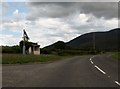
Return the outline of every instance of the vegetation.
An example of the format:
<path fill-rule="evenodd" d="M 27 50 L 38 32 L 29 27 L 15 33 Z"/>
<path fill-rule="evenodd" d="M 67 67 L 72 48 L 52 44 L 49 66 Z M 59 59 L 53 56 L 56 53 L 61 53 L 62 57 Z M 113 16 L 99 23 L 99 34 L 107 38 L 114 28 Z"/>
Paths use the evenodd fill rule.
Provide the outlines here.
<path fill-rule="evenodd" d="M 68 55 L 86 55 L 93 54 L 97 54 L 97 52 L 93 52 L 92 50 L 88 51 L 78 50 L 61 50 L 57 51 L 58 55 L 63 55 L 61 56 Z"/>
<path fill-rule="evenodd" d="M 73 49 L 68 46 L 63 42 L 61 41 L 59 41 L 49 46 L 42 48 L 41 51 L 42 54 L 54 54 L 62 56 L 60 55 L 64 56 L 62 55 L 84 55 L 93 54 L 97 54 L 101 51 L 99 51 L 91 49 L 86 49 L 88 50 L 82 49 Z"/>
<path fill-rule="evenodd" d="M 19 53 L 22 53 L 23 41 L 20 41 L 19 46 L 18 45 L 14 46 L 2 46 L 3 60 L 2 64 L 11 64 L 18 63 L 23 64 L 21 63 L 36 62 L 42 62 L 58 60 L 67 56 L 82 55 L 94 54 L 103 53 L 108 51 L 108 52 L 112 51 L 120 50 L 120 48 L 118 46 L 118 36 L 120 36 L 120 28 L 118 28 L 110 31 L 104 32 L 95 32 L 95 48 L 94 50 L 93 43 L 93 33 L 90 33 L 84 34 L 66 43 L 62 41 L 59 41 L 53 44 L 46 47 L 40 49 L 41 55 L 27 55 L 23 56 L 23 55 Z M 29 42 L 25 42 L 26 48 L 27 51 L 28 49 L 31 45 L 35 45 L 37 43 Z M 120 60 L 120 52 L 119 53 L 115 53 L 114 52 L 113 57 Z M 6 54 L 6 53 L 10 53 L 11 54 Z"/>
<path fill-rule="evenodd" d="M 114 56 L 112 57 L 118 60 L 120 60 L 120 52 L 116 52 L 115 53 L 114 52 L 112 56 Z"/>
<path fill-rule="evenodd" d="M 15 54 L 3 54 L 2 57 L 2 64 L 17 64 L 30 63 L 43 62 L 49 62 L 63 59 L 64 58 L 68 57 L 70 56 L 65 56 L 51 55 L 42 55 L 44 54 L 38 55 L 29 55 Z"/>
<path fill-rule="evenodd" d="M 70 47 L 66 45 L 67 44 L 61 41 L 59 41 L 49 46 L 42 48 L 41 51 L 42 54 L 54 54 L 62 56 L 60 55 L 64 56 L 62 55 L 82 55 L 95 54 L 99 53 L 101 51 L 96 51 L 92 49 L 86 49 L 88 50 L 82 49 L 73 49 Z"/>
<path fill-rule="evenodd" d="M 2 53 L 20 53 L 21 51 L 20 47 L 17 45 L 15 46 L 2 46 Z"/>
<path fill-rule="evenodd" d="M 12 54 L 17 53 L 22 53 L 23 45 L 23 41 L 21 41 L 20 40 L 19 45 L 9 46 L 2 46 L 2 53 L 14 53 Z M 27 51 L 31 45 L 34 45 L 38 43 L 28 42 L 26 40 L 25 44 L 26 48 Z"/>
<path fill-rule="evenodd" d="M 95 49 L 101 51 L 109 51 L 107 52 L 111 51 L 115 51 L 120 50 L 120 48 L 117 46 L 119 46 L 118 43 L 119 45 L 119 40 L 118 40 L 120 36 L 120 28 L 115 28 L 117 29 L 113 29 L 109 31 L 101 32 L 93 32 L 85 34 L 82 35 L 66 43 L 66 45 L 70 46 L 71 48 L 80 49 L 87 50 L 94 49 L 93 45 L 94 47 L 93 42 L 95 45 Z"/>
<path fill-rule="evenodd" d="M 50 50 L 54 50 L 59 49 L 61 50 L 64 49 L 62 50 L 66 49 L 70 49 L 70 47 L 66 45 L 67 44 L 62 41 L 57 41 L 57 42 L 51 45 L 44 47 L 44 49 Z"/>

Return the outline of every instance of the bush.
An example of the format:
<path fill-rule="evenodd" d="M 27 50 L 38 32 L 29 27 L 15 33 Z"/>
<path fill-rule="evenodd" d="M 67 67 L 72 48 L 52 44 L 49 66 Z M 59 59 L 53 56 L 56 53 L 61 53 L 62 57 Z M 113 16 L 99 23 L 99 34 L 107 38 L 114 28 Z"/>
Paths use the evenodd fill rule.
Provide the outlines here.
<path fill-rule="evenodd" d="M 81 55 L 88 54 L 88 52 L 79 50 L 59 50 L 58 53 L 58 55 Z"/>
<path fill-rule="evenodd" d="M 44 48 L 40 50 L 41 54 L 51 54 L 51 50 L 49 50 Z"/>
<path fill-rule="evenodd" d="M 17 45 L 15 46 L 2 46 L 2 53 L 21 53 L 21 50 L 19 46 Z"/>

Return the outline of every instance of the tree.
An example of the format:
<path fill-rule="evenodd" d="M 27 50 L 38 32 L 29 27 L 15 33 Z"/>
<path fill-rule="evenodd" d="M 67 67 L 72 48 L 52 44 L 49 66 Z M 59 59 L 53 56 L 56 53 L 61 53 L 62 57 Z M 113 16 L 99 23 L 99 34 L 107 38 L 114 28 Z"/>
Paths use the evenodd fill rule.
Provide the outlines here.
<path fill-rule="evenodd" d="M 65 49 L 66 47 L 65 43 L 63 41 L 59 41 L 54 45 L 55 49 Z"/>

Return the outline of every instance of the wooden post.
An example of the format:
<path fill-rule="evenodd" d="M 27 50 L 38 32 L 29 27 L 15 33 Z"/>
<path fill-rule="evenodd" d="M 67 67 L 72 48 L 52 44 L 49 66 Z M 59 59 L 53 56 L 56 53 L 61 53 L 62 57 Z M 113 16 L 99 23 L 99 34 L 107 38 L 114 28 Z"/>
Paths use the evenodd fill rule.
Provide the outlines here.
<path fill-rule="evenodd" d="M 95 49 L 96 49 L 95 38 L 95 32 L 93 32 L 93 46 L 94 54 L 96 52 Z"/>

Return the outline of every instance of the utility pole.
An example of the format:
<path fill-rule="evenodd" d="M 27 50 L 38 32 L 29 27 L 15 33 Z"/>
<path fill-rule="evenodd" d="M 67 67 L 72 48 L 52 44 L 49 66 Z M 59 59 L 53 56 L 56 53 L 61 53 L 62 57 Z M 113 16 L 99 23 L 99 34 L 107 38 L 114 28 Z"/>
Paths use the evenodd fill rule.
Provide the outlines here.
<path fill-rule="evenodd" d="M 95 45 L 96 47 L 95 42 L 95 32 L 93 32 L 93 49 L 95 53 L 95 48 L 96 50 Z"/>
<path fill-rule="evenodd" d="M 29 38 L 24 28 L 23 30 L 23 55 L 27 54 L 26 53 L 26 50 L 25 43 L 28 42 Z"/>
<path fill-rule="evenodd" d="M 25 55 L 25 35 L 23 31 L 23 55 Z"/>

